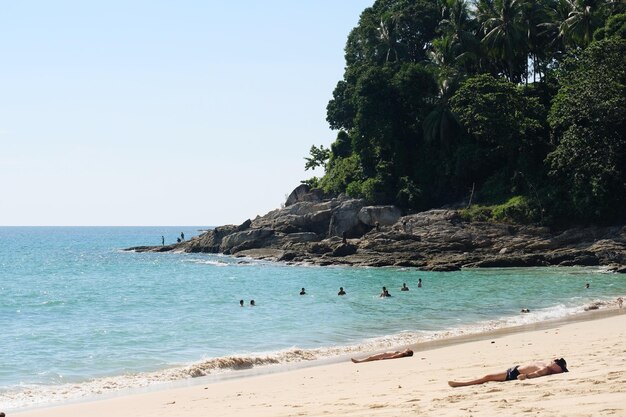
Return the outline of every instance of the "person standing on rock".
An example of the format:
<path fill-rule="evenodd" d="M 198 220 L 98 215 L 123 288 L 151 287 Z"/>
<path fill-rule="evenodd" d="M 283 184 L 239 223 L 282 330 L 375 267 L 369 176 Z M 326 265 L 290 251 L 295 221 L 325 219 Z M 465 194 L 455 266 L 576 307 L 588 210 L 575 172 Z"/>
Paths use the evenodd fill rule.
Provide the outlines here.
<path fill-rule="evenodd" d="M 181 235 L 181 240 L 184 241 L 185 239 L 184 233 L 182 231 L 181 233 L 180 237 Z"/>
<path fill-rule="evenodd" d="M 162 246 L 164 246 L 164 236 L 162 236 Z"/>

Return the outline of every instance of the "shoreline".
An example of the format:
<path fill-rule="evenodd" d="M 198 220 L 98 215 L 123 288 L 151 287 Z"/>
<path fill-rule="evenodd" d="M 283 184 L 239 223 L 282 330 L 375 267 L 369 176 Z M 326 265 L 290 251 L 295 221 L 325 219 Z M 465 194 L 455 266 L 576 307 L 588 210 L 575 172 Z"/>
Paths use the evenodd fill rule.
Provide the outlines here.
<path fill-rule="evenodd" d="M 11 414 L 25 417 L 54 415 L 55 410 L 62 409 L 65 416 L 65 409 L 92 407 L 98 408 L 102 403 L 110 403 L 125 402 L 131 398 L 143 396 L 157 397 L 181 390 L 194 390 L 201 386 L 209 387 L 243 383 L 260 378 L 282 378 L 294 372 L 305 373 L 309 372 L 316 373 L 320 368 L 341 366 L 349 361 L 350 354 L 314 360 L 279 364 L 278 365 L 209 375 L 197 378 L 192 378 L 161 383 L 142 387 L 128 388 L 100 395 L 95 394 L 58 403 L 9 410 Z M 626 324 L 626 309 L 607 308 L 598 310 L 585 312 L 555 319 L 497 329 L 485 332 L 462 335 L 399 346 L 390 349 L 409 347 L 416 351 L 416 357 L 423 353 L 454 349 L 467 344 L 477 344 L 489 340 L 491 344 L 500 339 L 541 332 L 547 332 L 564 327 L 603 321 L 609 319 L 620 318 Z M 352 356 L 362 357 L 382 350 L 367 352 L 359 352 Z M 123 408 L 117 411 L 124 413 Z M 88 414 L 93 415 L 91 410 Z"/>

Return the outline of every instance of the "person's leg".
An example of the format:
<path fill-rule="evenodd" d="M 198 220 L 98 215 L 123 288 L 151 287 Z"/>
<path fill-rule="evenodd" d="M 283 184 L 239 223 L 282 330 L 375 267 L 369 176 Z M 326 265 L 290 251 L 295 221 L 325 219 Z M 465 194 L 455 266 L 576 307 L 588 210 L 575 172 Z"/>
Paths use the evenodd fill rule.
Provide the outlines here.
<path fill-rule="evenodd" d="M 487 382 L 502 382 L 506 381 L 507 376 L 507 372 L 501 372 L 503 373 L 491 374 L 487 375 L 481 378 L 469 381 L 462 382 L 456 381 L 448 381 L 449 386 L 454 387 L 461 387 L 466 386 L 483 384 Z"/>
<path fill-rule="evenodd" d="M 353 363 L 359 363 L 373 361 L 385 359 L 389 358 L 392 354 L 389 353 L 389 352 L 385 352 L 387 353 L 384 353 L 373 355 L 363 359 L 359 360 L 353 358 L 351 359 Z"/>

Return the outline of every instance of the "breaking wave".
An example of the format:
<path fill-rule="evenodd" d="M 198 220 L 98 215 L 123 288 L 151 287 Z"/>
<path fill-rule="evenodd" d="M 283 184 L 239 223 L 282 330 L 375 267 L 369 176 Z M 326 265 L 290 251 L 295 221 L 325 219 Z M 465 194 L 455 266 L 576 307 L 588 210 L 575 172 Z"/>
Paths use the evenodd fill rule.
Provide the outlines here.
<path fill-rule="evenodd" d="M 22 385 L 0 390 L 0 402 L 6 410 L 47 405 L 54 403 L 79 400 L 94 396 L 126 390 L 157 386 L 166 383 L 257 368 L 262 369 L 282 365 L 304 363 L 318 360 L 362 355 L 366 353 L 466 335 L 474 335 L 501 329 L 564 318 L 591 310 L 619 308 L 618 301 L 597 299 L 583 305 L 573 306 L 558 305 L 520 315 L 500 318 L 438 331 L 409 331 L 387 336 L 372 338 L 353 345 L 303 349 L 295 347 L 275 352 L 252 354 L 241 354 L 207 359 L 194 363 L 150 372 L 132 373 L 117 376 L 105 377 L 82 382 L 53 385 Z"/>

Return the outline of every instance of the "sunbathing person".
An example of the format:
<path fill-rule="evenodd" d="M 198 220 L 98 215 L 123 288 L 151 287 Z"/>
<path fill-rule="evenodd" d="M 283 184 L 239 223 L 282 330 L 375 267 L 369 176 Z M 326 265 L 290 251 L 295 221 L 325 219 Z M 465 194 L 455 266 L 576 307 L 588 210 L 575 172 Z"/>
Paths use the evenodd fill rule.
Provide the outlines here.
<path fill-rule="evenodd" d="M 464 382 L 448 381 L 448 384 L 452 387 L 459 387 L 482 384 L 490 381 L 499 382 L 514 380 L 524 380 L 530 378 L 535 378 L 548 375 L 568 372 L 566 360 L 561 358 L 559 359 L 555 359 L 548 363 L 535 363 L 523 366 L 515 366 L 502 373 L 490 374 L 478 379 Z"/>
<path fill-rule="evenodd" d="M 413 356 L 413 351 L 407 348 L 406 350 L 402 351 L 387 352 L 370 356 L 366 358 L 360 360 L 352 358 L 351 361 L 354 363 L 359 363 L 379 360 L 392 359 Z"/>

